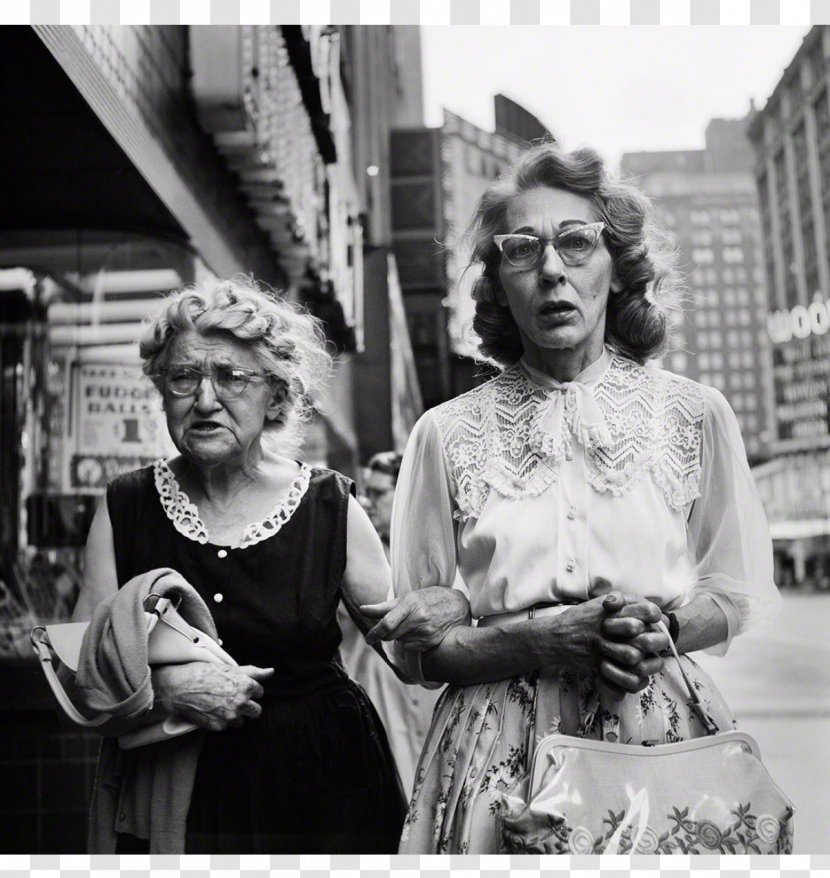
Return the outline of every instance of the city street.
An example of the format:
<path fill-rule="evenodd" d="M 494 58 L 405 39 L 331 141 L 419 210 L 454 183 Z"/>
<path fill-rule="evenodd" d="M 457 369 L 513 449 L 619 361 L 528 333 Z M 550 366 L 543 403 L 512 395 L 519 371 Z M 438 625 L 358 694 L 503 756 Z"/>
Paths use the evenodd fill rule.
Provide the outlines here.
<path fill-rule="evenodd" d="M 724 658 L 696 654 L 695 659 L 708 670 L 735 711 L 740 729 L 749 733 L 758 741 L 764 761 L 774 779 L 795 805 L 795 853 L 830 853 L 830 637 L 830 596 L 787 594 L 781 614 L 770 627 L 738 637 Z"/>

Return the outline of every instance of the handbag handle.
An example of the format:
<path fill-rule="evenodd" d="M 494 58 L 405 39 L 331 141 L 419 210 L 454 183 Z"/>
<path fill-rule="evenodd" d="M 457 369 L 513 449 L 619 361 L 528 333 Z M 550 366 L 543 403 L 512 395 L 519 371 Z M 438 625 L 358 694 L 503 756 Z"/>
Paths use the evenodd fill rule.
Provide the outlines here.
<path fill-rule="evenodd" d="M 80 713 L 70 699 L 55 670 L 51 652 L 49 646 L 48 635 L 45 626 L 37 626 L 32 629 L 30 636 L 35 653 L 40 662 L 48 683 L 59 704 L 66 714 L 77 724 L 84 727 L 95 727 L 108 722 L 112 717 L 108 714 L 103 714 L 90 720 Z"/>
<path fill-rule="evenodd" d="M 669 643 L 669 648 L 677 662 L 680 673 L 690 696 L 692 707 L 709 735 L 716 735 L 720 730 L 718 726 L 705 710 L 696 691 L 687 676 L 680 661 L 680 657 L 675 644 L 664 622 L 661 620 L 656 623 L 658 628 L 667 635 Z"/>

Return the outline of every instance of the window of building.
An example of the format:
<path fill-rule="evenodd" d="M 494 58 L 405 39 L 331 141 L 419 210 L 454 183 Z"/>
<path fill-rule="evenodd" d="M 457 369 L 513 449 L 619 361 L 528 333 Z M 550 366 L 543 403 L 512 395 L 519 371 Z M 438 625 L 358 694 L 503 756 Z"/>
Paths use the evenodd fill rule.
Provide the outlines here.
<path fill-rule="evenodd" d="M 672 370 L 680 373 L 684 373 L 687 367 L 687 355 L 683 352 L 674 352 L 671 358 Z"/>
<path fill-rule="evenodd" d="M 695 310 L 694 318 L 695 324 L 699 327 L 703 327 L 707 326 L 708 322 L 708 311 L 704 308 L 699 308 Z"/>
<path fill-rule="evenodd" d="M 742 326 L 750 326 L 752 322 L 752 316 L 750 311 L 745 309 L 738 310 L 739 324 Z"/>
<path fill-rule="evenodd" d="M 754 393 L 750 393 L 746 395 L 745 406 L 747 410 L 753 412 L 757 410 L 758 406 L 758 402 L 757 398 Z M 751 377 L 748 373 L 746 377 Z M 749 385 L 750 387 L 753 385 Z"/>
<path fill-rule="evenodd" d="M 708 370 L 710 366 L 709 354 L 705 352 L 701 352 L 698 357 L 698 368 L 701 370 Z"/>
<path fill-rule="evenodd" d="M 744 253 L 742 248 L 738 247 L 725 247 L 722 253 L 724 261 L 728 263 L 736 263 L 744 261 Z"/>
<path fill-rule="evenodd" d="M 721 391 L 725 390 L 725 379 L 723 373 L 719 372 L 716 372 L 711 375 L 710 385 Z"/>
<path fill-rule="evenodd" d="M 752 432 L 757 431 L 758 427 L 758 422 L 757 415 L 750 412 L 745 415 L 745 419 L 747 430 Z"/>
<path fill-rule="evenodd" d="M 718 348 L 722 347 L 722 335 L 720 330 L 713 330 L 710 335 L 713 347 Z"/>
<path fill-rule="evenodd" d="M 750 301 L 749 290 L 745 287 L 737 287 L 737 300 L 739 305 L 746 307 L 750 306 Z"/>
<path fill-rule="evenodd" d="M 736 312 L 732 309 L 726 309 L 724 312 L 724 321 L 727 326 L 735 326 L 737 322 Z M 731 343 L 728 339 L 727 343 Z"/>
<path fill-rule="evenodd" d="M 739 266 L 734 269 L 735 273 L 736 280 L 740 283 L 746 283 L 748 278 L 747 271 L 743 266 Z"/>
<path fill-rule="evenodd" d="M 740 221 L 740 212 L 736 209 L 724 209 L 719 212 L 720 222 L 725 225 L 730 224 L 738 224 Z"/>
<path fill-rule="evenodd" d="M 728 364 L 731 369 L 736 369 L 740 368 L 741 364 L 741 351 L 731 350 L 728 354 Z"/>
<path fill-rule="evenodd" d="M 714 263 L 714 251 L 710 248 L 696 248 L 692 250 L 692 260 L 699 265 L 706 264 Z"/>
<path fill-rule="evenodd" d="M 724 244 L 729 245 L 740 244 L 742 240 L 742 234 L 740 228 L 724 228 L 721 233 L 721 239 Z"/>
<path fill-rule="evenodd" d="M 697 246 L 710 246 L 713 242 L 712 232 L 707 229 L 697 229 L 693 231 L 691 238 L 693 244 Z"/>
<path fill-rule="evenodd" d="M 711 218 L 709 212 L 704 210 L 693 210 L 690 214 L 690 220 L 693 225 L 706 225 L 711 222 Z"/>
<path fill-rule="evenodd" d="M 735 289 L 732 287 L 724 287 L 722 294 L 722 304 L 729 306 L 733 306 L 737 304 L 737 298 Z"/>
<path fill-rule="evenodd" d="M 712 386 L 713 375 L 707 372 L 701 372 L 699 375 L 699 381 L 703 384 Z"/>
<path fill-rule="evenodd" d="M 713 369 L 722 369 L 724 366 L 724 360 L 723 353 L 719 351 L 715 351 L 710 354 L 710 360 Z"/>
<path fill-rule="evenodd" d="M 746 349 L 742 351 L 741 360 L 743 367 L 749 369 L 754 368 L 755 364 L 755 356 L 753 351 Z"/>
<path fill-rule="evenodd" d="M 734 269 L 727 267 L 723 269 L 721 275 L 722 281 L 727 284 L 729 284 L 733 282 L 735 278 Z"/>
<path fill-rule="evenodd" d="M 704 272 L 708 284 L 716 284 L 718 279 L 717 275 L 717 271 L 713 268 L 707 268 Z M 716 291 L 712 290 L 710 292 L 714 293 Z"/>

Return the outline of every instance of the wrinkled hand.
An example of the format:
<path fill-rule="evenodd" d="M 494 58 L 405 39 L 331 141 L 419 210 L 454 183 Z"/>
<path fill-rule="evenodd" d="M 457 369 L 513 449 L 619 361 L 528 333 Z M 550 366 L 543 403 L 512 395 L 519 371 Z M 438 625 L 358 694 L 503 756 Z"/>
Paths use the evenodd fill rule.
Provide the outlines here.
<path fill-rule="evenodd" d="M 154 670 L 153 681 L 156 699 L 173 715 L 180 716 L 209 731 L 221 731 L 230 726 L 240 726 L 245 718 L 257 718 L 263 710 L 256 700 L 262 697 L 264 690 L 258 681 L 265 679 L 275 672 L 273 668 L 265 669 L 250 665 L 237 667 L 215 663 L 198 661 L 161 667 Z"/>
<path fill-rule="evenodd" d="M 656 627 L 662 616 L 660 608 L 652 602 L 644 598 L 612 592 L 603 599 L 603 608 L 606 614 L 600 625 L 600 636 L 598 646 L 604 658 L 600 660 L 599 669 L 603 688 L 616 699 L 628 693 L 640 691 L 648 685 L 650 677 L 662 670 L 665 661 L 659 654 L 668 648 L 668 639 L 664 632 Z"/>
<path fill-rule="evenodd" d="M 360 606 L 361 613 L 369 618 L 381 620 L 366 634 L 366 642 L 371 645 L 379 641 L 400 640 L 408 647 L 421 652 L 427 651 L 439 645 L 450 629 L 458 625 L 469 625 L 471 621 L 469 601 L 460 590 L 442 586 L 433 586 L 416 590 L 401 597 L 377 604 Z"/>

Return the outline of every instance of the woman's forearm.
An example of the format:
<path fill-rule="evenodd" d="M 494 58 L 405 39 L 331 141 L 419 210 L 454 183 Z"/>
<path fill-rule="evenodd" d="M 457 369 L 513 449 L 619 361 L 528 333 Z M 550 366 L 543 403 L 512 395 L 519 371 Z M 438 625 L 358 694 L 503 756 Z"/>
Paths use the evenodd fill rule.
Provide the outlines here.
<path fill-rule="evenodd" d="M 596 665 L 600 657 L 598 627 L 602 612 L 594 601 L 567 610 L 561 614 L 499 626 L 487 627 L 458 626 L 451 629 L 438 646 L 422 655 L 421 664 L 425 680 L 463 685 L 501 680 L 544 667 L 557 667 L 563 670 L 584 670 Z"/>
<path fill-rule="evenodd" d="M 500 627 L 480 628 L 461 625 L 450 630 L 438 646 L 422 654 L 421 665 L 425 680 L 462 685 L 495 681 L 532 671 L 552 662 L 546 659 L 553 651 L 549 642 L 545 650 L 545 641 L 553 639 L 545 636 L 542 624 L 548 620 L 536 619 Z"/>
<path fill-rule="evenodd" d="M 680 627 L 676 645 L 680 654 L 702 650 L 716 645 L 726 640 L 728 636 L 728 625 L 726 616 L 718 604 L 703 593 L 695 597 L 687 604 L 674 611 Z"/>

